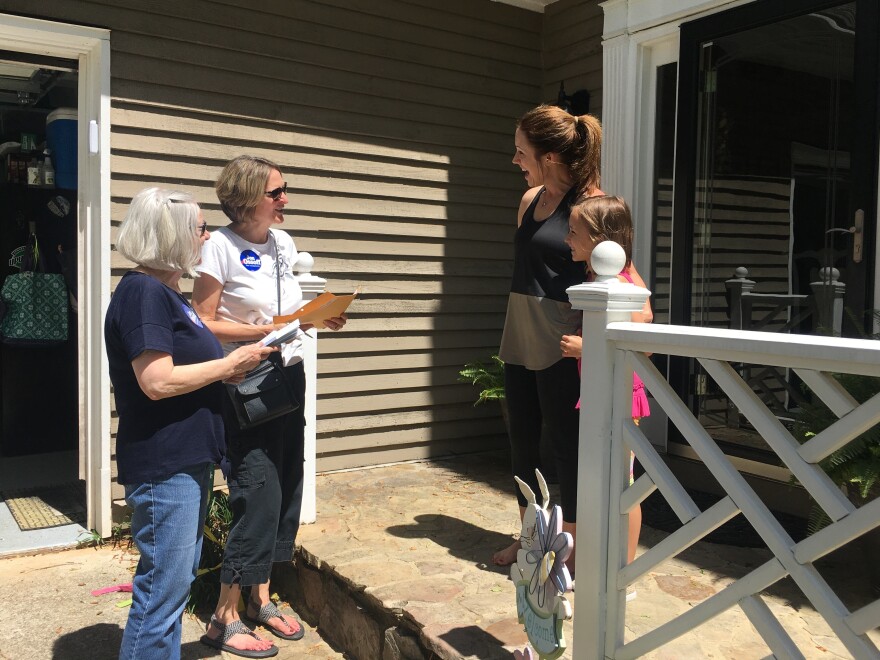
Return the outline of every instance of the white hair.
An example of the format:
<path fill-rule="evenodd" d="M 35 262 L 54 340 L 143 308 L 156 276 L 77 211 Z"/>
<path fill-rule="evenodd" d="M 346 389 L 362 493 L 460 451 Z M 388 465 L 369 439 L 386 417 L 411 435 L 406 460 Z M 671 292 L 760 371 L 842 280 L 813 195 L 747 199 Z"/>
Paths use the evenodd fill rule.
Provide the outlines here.
<path fill-rule="evenodd" d="M 141 266 L 159 270 L 182 271 L 194 277 L 194 266 L 199 262 L 201 245 L 197 233 L 199 208 L 193 197 L 187 193 L 153 187 L 142 190 L 135 195 L 121 224 L 116 242 L 116 249 L 125 258 Z"/>

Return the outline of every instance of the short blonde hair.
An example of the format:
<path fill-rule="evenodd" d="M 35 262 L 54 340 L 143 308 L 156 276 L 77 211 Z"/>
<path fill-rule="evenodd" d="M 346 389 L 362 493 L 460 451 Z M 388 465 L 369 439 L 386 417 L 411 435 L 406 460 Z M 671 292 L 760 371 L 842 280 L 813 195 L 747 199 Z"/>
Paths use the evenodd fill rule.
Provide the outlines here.
<path fill-rule="evenodd" d="M 194 266 L 200 261 L 200 241 L 198 235 L 199 207 L 194 198 L 187 193 L 153 187 L 142 190 L 135 195 L 121 224 L 116 242 L 116 249 L 122 256 L 138 265 L 159 270 L 180 271 L 195 276 Z"/>
<path fill-rule="evenodd" d="M 232 222 L 249 222 L 255 209 L 265 196 L 265 187 L 272 171 L 281 171 L 279 166 L 265 158 L 247 155 L 242 155 L 229 162 L 222 171 L 215 186 L 215 190 L 223 211 Z"/>

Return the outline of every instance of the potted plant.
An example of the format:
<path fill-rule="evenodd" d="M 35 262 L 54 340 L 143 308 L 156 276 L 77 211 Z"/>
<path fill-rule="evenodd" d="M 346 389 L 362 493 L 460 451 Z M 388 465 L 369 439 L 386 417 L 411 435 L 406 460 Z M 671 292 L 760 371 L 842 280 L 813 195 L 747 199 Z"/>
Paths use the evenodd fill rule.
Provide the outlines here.
<path fill-rule="evenodd" d="M 860 507 L 880 495 L 880 426 L 875 426 L 859 436 L 820 462 L 820 466 L 856 506 Z M 794 417 L 794 435 L 800 442 L 804 443 L 839 419 L 819 399 L 801 405 Z M 847 391 L 861 404 L 880 392 L 880 379 L 856 374 L 835 374 L 834 376 Z M 857 543 L 864 554 L 871 577 L 873 590 L 880 593 L 880 568 L 875 561 L 880 552 L 880 528 L 875 528 L 858 539 Z M 830 524 L 830 520 L 821 508 L 814 505 L 810 514 L 808 528 L 811 534 Z"/>
<path fill-rule="evenodd" d="M 853 503 L 860 506 L 876 497 L 880 488 L 880 427 L 873 427 L 820 462 L 820 466 L 847 495 Z M 821 401 L 815 400 L 801 405 L 794 418 L 795 435 L 801 442 L 805 442 L 835 422 L 837 418 Z M 880 392 L 880 379 L 856 374 L 835 374 L 835 378 L 860 404 Z M 810 532 L 814 532 L 828 524 L 828 518 L 823 518 L 820 511 L 811 516 Z"/>
<path fill-rule="evenodd" d="M 467 363 L 459 372 L 459 381 L 467 382 L 482 387 L 474 406 L 489 400 L 498 400 L 503 402 L 505 397 L 504 384 L 504 364 L 497 354 L 493 354 L 488 363 L 477 361 Z M 507 413 L 502 402 L 502 412 Z"/>
<path fill-rule="evenodd" d="M 500 405 L 505 428 L 509 428 L 508 409 L 505 395 L 504 378 L 504 363 L 497 354 L 492 354 L 488 362 L 476 361 L 467 363 L 459 372 L 459 381 L 479 386 L 481 389 L 475 402 L 475 406 L 490 400 L 497 400 Z M 541 471 L 548 483 L 557 483 L 556 468 L 551 445 L 545 429 L 540 439 Z"/>

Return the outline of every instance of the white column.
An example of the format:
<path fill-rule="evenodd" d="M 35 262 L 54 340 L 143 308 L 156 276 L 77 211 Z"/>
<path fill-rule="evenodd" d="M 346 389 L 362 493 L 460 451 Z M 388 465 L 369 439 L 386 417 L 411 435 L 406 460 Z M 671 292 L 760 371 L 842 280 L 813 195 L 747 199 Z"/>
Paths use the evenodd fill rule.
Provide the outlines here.
<path fill-rule="evenodd" d="M 634 174 L 636 163 L 633 151 L 636 137 L 634 87 L 634 68 L 630 34 L 624 33 L 609 38 L 606 33 L 603 42 L 603 60 L 602 121 L 603 129 L 601 179 L 601 189 L 608 194 L 619 195 L 628 200 L 633 199 Z"/>
<path fill-rule="evenodd" d="M 593 250 L 591 266 L 597 277 L 595 282 L 572 287 L 567 290 L 573 308 L 583 310 L 583 346 L 578 467 L 578 521 L 575 543 L 577 554 L 577 602 L 573 624 L 573 660 L 606 657 L 606 635 L 611 637 L 612 643 L 622 643 L 623 619 L 609 614 L 609 608 L 618 608 L 616 588 L 608 583 L 609 567 L 619 560 L 609 554 L 609 535 L 621 536 L 620 515 L 612 516 L 612 470 L 615 464 L 622 468 L 622 462 L 612 463 L 612 423 L 631 416 L 631 400 L 615 413 L 612 408 L 614 385 L 614 345 L 605 338 L 607 324 L 616 321 L 630 321 L 632 313 L 640 311 L 651 292 L 634 285 L 620 282 L 617 277 L 625 261 L 623 249 L 615 243 L 606 240 Z M 609 630 L 609 622 L 616 622 L 615 630 Z M 619 543 L 611 543 L 611 549 L 619 548 Z"/>
<path fill-rule="evenodd" d="M 300 520 L 302 524 L 316 522 L 316 401 L 318 341 L 318 332 L 313 328 L 305 332 L 307 336 L 303 341 L 304 347 L 304 363 L 306 383 L 306 394 L 303 402 L 305 418 L 304 443 L 305 460 L 302 505 Z M 300 252 L 294 268 L 306 303 L 325 291 L 326 280 L 311 274 L 311 270 L 314 264 L 314 258 L 307 252 Z"/>

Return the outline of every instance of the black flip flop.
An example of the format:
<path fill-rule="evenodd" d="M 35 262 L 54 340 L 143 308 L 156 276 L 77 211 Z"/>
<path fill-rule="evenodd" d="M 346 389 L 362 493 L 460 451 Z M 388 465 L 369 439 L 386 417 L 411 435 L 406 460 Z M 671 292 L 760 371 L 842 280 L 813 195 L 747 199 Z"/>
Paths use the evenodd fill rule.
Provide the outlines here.
<path fill-rule="evenodd" d="M 213 614 L 208 625 L 217 628 L 220 634 L 217 638 L 210 638 L 207 634 L 200 637 L 200 642 L 210 647 L 238 656 L 246 658 L 268 658 L 277 655 L 279 651 L 278 647 L 274 645 L 269 649 L 262 651 L 237 649 L 226 644 L 231 637 L 237 634 L 245 634 L 260 639 L 256 634 L 239 620 L 233 622 L 227 625 L 220 623 Z"/>
<path fill-rule="evenodd" d="M 286 640 L 300 640 L 304 635 L 304 627 L 295 617 L 282 613 L 272 601 L 260 608 L 259 612 L 255 617 L 251 617 L 246 610 L 244 618 L 255 625 L 260 625 L 264 627 L 277 637 Z M 268 624 L 269 620 L 276 617 L 289 622 L 292 620 L 298 624 L 299 629 L 292 634 L 285 634 Z"/>

